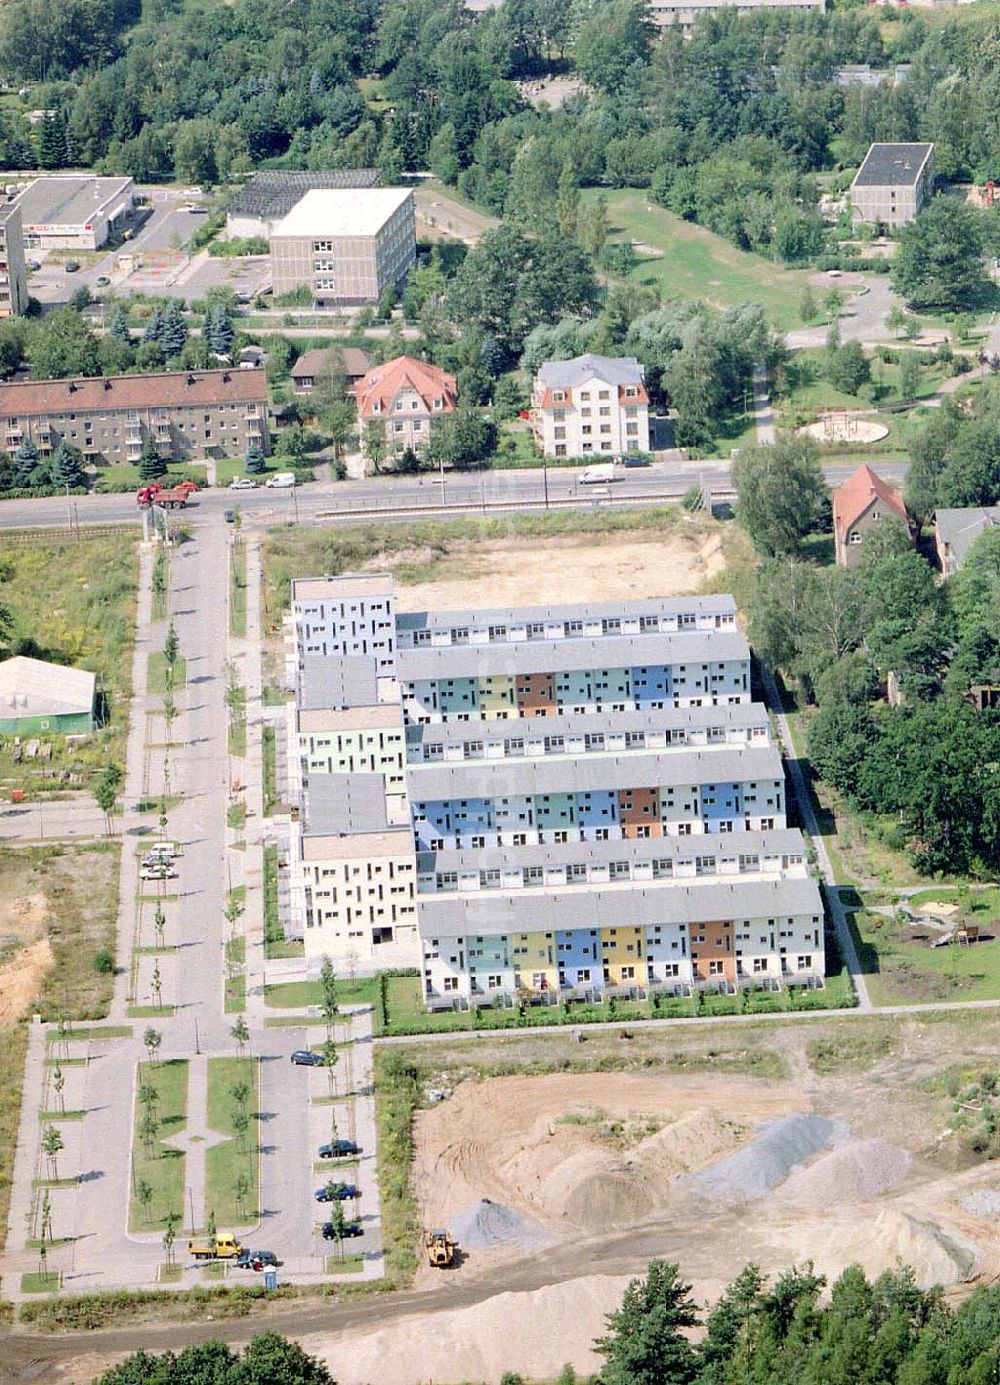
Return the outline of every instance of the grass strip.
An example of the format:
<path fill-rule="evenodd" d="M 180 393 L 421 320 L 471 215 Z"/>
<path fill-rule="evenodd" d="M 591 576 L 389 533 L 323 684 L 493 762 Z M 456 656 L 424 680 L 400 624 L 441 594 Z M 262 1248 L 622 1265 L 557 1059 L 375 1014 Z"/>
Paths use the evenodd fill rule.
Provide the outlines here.
<path fill-rule="evenodd" d="M 226 1057 L 208 1059 L 207 1120 L 211 1129 L 230 1138 L 206 1151 L 206 1211 L 212 1212 L 220 1229 L 255 1221 L 259 1214 L 259 1176 L 258 1167 L 260 1094 L 258 1061 L 250 1057 Z M 233 1088 L 245 1083 L 251 1092 L 244 1108 L 250 1118 L 249 1129 L 241 1136 L 236 1127 L 240 1105 L 233 1094 Z M 241 1176 L 246 1179 L 248 1189 L 242 1199 L 237 1197 L 237 1181 Z"/>
<path fill-rule="evenodd" d="M 182 1152 L 164 1144 L 164 1139 L 177 1135 L 187 1125 L 188 1062 L 179 1058 L 162 1062 L 137 1064 L 137 1080 L 132 1139 L 132 1161 L 133 1177 L 130 1195 L 129 1230 L 144 1231 L 164 1228 L 166 1215 L 171 1211 L 184 1220 L 185 1157 Z M 156 1139 L 147 1142 L 140 1133 L 146 1109 L 138 1097 L 142 1087 L 152 1087 L 159 1097 L 151 1108 L 157 1121 Z M 145 1183 L 151 1190 L 148 1202 L 144 1204 L 138 1194 Z"/>

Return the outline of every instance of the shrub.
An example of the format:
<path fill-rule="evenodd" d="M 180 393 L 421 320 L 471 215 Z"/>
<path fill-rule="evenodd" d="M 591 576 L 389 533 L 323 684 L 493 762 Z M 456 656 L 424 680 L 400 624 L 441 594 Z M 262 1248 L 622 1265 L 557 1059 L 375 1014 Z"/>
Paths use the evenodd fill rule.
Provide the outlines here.
<path fill-rule="evenodd" d="M 112 952 L 107 948 L 101 948 L 94 954 L 93 961 L 93 970 L 99 974 L 111 974 L 114 970 L 114 957 Z"/>

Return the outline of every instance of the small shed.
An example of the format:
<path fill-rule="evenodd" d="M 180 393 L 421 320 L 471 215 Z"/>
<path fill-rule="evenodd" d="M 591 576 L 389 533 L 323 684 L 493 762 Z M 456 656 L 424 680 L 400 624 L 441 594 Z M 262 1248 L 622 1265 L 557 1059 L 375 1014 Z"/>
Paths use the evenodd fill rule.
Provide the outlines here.
<path fill-rule="evenodd" d="M 76 733 L 92 731 L 96 725 L 96 678 L 93 672 L 23 656 L 15 656 L 0 663 L 0 734 L 30 734 L 39 732 Z"/>

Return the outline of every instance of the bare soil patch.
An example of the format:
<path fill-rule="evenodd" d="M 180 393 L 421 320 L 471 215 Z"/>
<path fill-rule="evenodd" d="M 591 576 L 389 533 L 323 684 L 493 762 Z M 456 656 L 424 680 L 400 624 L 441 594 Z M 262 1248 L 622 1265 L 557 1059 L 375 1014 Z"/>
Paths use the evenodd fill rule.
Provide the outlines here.
<path fill-rule="evenodd" d="M 725 558 L 719 533 L 693 533 L 587 534 L 544 538 L 512 538 L 497 542 L 457 541 L 440 555 L 427 548 L 378 555 L 365 566 L 373 570 L 393 570 L 401 584 L 396 601 L 401 610 L 473 609 L 490 606 L 632 599 L 652 593 L 667 596 L 698 592 L 705 581 L 724 570 Z"/>

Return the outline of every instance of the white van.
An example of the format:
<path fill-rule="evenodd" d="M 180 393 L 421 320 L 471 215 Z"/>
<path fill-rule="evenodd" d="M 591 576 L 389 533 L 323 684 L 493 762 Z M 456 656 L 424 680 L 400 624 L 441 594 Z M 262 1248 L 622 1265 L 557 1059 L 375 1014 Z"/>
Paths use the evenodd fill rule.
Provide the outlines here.
<path fill-rule="evenodd" d="M 613 462 L 588 466 L 582 472 L 579 477 L 580 484 L 588 485 L 599 484 L 607 485 L 615 480 L 615 467 Z"/>
<path fill-rule="evenodd" d="M 296 486 L 296 480 L 294 472 L 278 473 L 268 479 L 265 484 L 269 488 L 287 488 Z"/>

